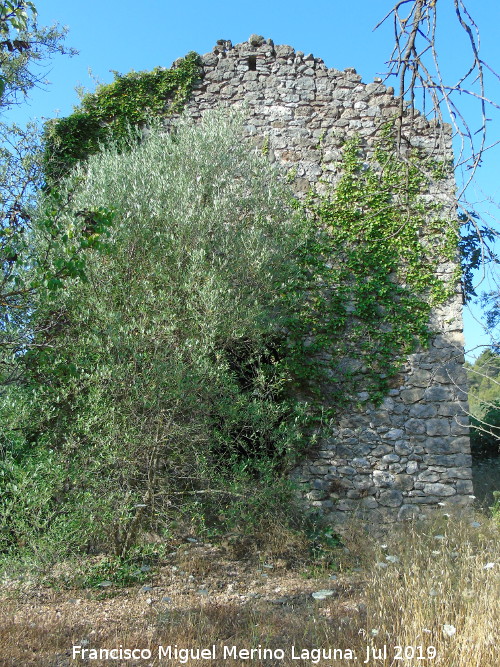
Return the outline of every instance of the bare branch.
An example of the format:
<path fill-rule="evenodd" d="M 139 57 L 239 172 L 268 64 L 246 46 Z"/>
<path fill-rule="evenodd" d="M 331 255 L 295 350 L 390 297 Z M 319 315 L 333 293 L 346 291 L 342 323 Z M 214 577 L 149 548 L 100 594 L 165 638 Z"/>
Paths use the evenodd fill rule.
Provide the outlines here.
<path fill-rule="evenodd" d="M 425 115 L 432 115 L 441 123 L 445 122 L 442 112 L 446 111 L 447 119 L 452 125 L 456 136 L 460 138 L 460 163 L 466 161 L 471 171 L 466 180 L 466 185 L 470 182 L 486 150 L 487 108 L 500 109 L 500 105 L 486 94 L 485 69 L 500 81 L 500 75 L 480 58 L 480 37 L 478 28 L 463 0 L 453 0 L 453 7 L 457 20 L 457 24 L 466 36 L 473 61 L 454 83 L 446 82 L 443 76 L 437 51 L 438 5 L 437 0 L 408 0 L 396 2 L 393 7 L 377 25 L 375 29 L 379 28 L 388 18 L 393 17 L 395 42 L 388 64 L 387 78 L 397 76 L 400 101 L 400 134 L 406 99 L 413 110 L 420 103 L 430 99 L 432 109 Z M 465 94 L 479 101 L 479 118 L 478 129 L 472 130 L 467 120 L 457 107 L 455 97 Z M 470 80 L 475 76 L 467 87 L 465 82 Z"/>

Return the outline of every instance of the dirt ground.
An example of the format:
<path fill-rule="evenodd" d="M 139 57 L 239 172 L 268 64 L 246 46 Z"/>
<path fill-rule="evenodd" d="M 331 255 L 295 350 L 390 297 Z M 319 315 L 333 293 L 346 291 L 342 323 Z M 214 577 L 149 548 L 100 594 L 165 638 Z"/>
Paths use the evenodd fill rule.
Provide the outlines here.
<path fill-rule="evenodd" d="M 222 547 L 188 543 L 170 557 L 169 562 L 149 568 L 141 582 L 121 588 L 106 580 L 91 588 L 60 589 L 56 586 L 41 586 L 24 579 L 5 580 L 0 590 L 0 666 L 7 667 L 34 665 L 57 667 L 84 664 L 100 665 L 217 664 L 217 660 L 190 659 L 186 662 L 158 658 L 158 646 L 216 646 L 219 654 L 222 645 L 279 647 L 292 641 L 303 644 L 306 635 L 311 646 L 319 641 L 309 636 L 311 624 L 324 635 L 330 624 L 357 634 L 364 625 L 363 581 L 361 572 L 351 570 L 334 574 L 330 570 L 314 571 L 307 567 L 291 568 L 282 560 L 256 562 L 228 555 Z M 152 659 L 93 659 L 90 649 L 115 648 L 151 649 Z M 250 663 L 266 665 L 312 664 L 310 660 L 256 660 Z M 250 664 L 248 659 L 223 661 L 225 665 Z M 56 582 L 61 580 L 62 571 L 53 573 Z"/>

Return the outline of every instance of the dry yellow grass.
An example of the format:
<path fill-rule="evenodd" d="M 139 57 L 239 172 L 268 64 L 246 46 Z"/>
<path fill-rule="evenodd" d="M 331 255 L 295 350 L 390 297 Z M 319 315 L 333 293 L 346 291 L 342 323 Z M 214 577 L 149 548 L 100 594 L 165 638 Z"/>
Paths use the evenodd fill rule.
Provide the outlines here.
<path fill-rule="evenodd" d="M 203 545 L 185 546 L 154 571 L 145 591 L 139 584 L 127 589 L 76 590 L 62 591 L 16 582 L 5 582 L 0 617 L 0 663 L 1 667 L 88 665 L 254 665 L 285 667 L 312 665 L 346 665 L 454 667 L 496 667 L 499 662 L 499 526 L 482 515 L 476 520 L 429 522 L 420 526 L 406 526 L 379 545 L 363 538 L 364 550 L 360 555 L 359 536 L 342 555 L 342 565 L 332 579 L 331 572 L 297 566 L 290 568 L 274 544 L 270 554 L 245 560 L 241 551 Z M 119 649 L 142 649 L 144 658 L 81 660 L 82 650 Z M 316 601 L 311 594 L 324 588 L 333 592 L 324 599 Z M 216 660 L 196 657 L 201 649 L 215 652 Z M 73 659 L 72 646 L 81 646 L 80 656 Z M 254 649 L 253 660 L 243 652 Z M 160 661 L 159 645 L 165 649 Z"/>
<path fill-rule="evenodd" d="M 470 519 L 461 522 L 440 520 L 416 530 L 414 526 L 404 531 L 381 551 L 379 564 L 367 587 L 370 613 L 368 621 L 375 634 L 374 641 L 405 646 L 434 646 L 437 654 L 431 664 L 449 667 L 492 667 L 500 663 L 500 562 L 498 529 L 494 522 L 479 516 L 477 521 Z"/>

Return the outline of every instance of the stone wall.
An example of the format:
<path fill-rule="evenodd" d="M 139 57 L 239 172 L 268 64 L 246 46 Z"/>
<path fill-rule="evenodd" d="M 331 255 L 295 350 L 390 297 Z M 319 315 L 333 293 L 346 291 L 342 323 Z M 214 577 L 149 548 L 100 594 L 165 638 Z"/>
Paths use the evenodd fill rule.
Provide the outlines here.
<path fill-rule="evenodd" d="M 466 376 L 463 367 L 462 298 L 458 285 L 456 295 L 446 304 L 433 312 L 431 326 L 435 334 L 429 349 L 418 351 L 410 356 L 381 407 L 370 404 L 367 393 L 360 391 L 359 398 L 364 408 L 343 416 L 331 425 L 331 433 L 294 474 L 310 504 L 326 512 L 337 525 L 355 512 L 372 522 L 388 522 L 426 515 L 430 509 L 445 505 L 462 507 L 469 504 L 472 491 L 470 446 L 468 432 Z M 188 115 L 197 118 L 206 110 L 219 106 L 236 106 L 243 109 L 246 117 L 246 131 L 254 144 L 266 150 L 271 161 L 280 164 L 292 174 L 295 191 L 300 196 L 312 186 L 321 191 L 325 182 L 334 183 L 338 173 L 341 149 L 346 139 L 356 134 L 362 138 L 368 154 L 381 125 L 398 113 L 400 102 L 380 80 L 365 84 L 353 68 L 342 71 L 327 68 L 321 59 L 253 35 L 247 42 L 234 46 L 228 41 L 220 40 L 211 52 L 203 56 L 203 79 L 197 86 L 186 109 Z M 450 128 L 440 128 L 420 115 L 405 112 L 402 133 L 409 146 L 418 146 L 430 155 L 452 160 Z M 454 217 L 454 181 L 435 184 L 425 196 L 431 200 L 440 199 Z M 438 273 L 449 277 L 456 267 L 449 263 L 439 266 Z"/>

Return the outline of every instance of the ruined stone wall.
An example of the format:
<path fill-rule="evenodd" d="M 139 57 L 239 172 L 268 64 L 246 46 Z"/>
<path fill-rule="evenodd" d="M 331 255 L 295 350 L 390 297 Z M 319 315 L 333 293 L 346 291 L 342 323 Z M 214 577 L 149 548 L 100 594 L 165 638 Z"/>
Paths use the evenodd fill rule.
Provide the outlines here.
<path fill-rule="evenodd" d="M 388 522 L 425 515 L 434 507 L 467 505 L 472 491 L 470 446 L 468 432 L 466 376 L 463 367 L 462 300 L 458 285 L 455 297 L 433 312 L 431 325 L 435 333 L 430 348 L 410 355 L 382 405 L 377 408 L 369 402 L 367 392 L 359 392 L 362 409 L 343 416 L 331 425 L 330 436 L 321 442 L 309 459 L 294 473 L 309 503 L 325 512 L 337 525 L 355 512 L 372 522 Z M 202 57 L 204 75 L 186 108 L 187 114 L 197 119 L 205 110 L 220 106 L 242 107 L 246 116 L 246 131 L 255 145 L 265 148 L 270 160 L 292 171 L 295 191 L 300 196 L 312 186 L 321 191 L 325 182 L 334 183 L 338 173 L 341 149 L 346 139 L 356 134 L 364 140 L 368 154 L 382 123 L 394 117 L 399 111 L 399 100 L 379 79 L 365 85 L 354 69 L 342 71 L 327 68 L 322 60 L 284 45 L 276 46 L 270 41 L 253 35 L 249 41 L 233 47 L 229 41 L 220 40 L 212 52 Z M 405 114 L 403 133 L 408 143 L 442 159 L 452 160 L 451 136 L 449 130 L 437 127 L 422 116 Z M 429 200 L 440 199 L 454 216 L 453 198 L 455 185 L 451 178 L 425 195 Z M 437 269 L 442 276 L 450 276 L 456 267 L 448 262 Z"/>

